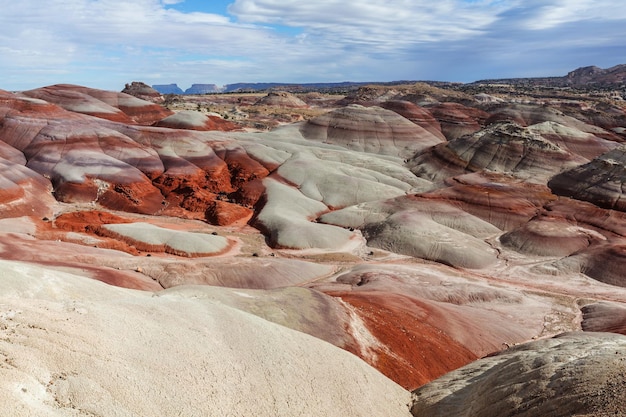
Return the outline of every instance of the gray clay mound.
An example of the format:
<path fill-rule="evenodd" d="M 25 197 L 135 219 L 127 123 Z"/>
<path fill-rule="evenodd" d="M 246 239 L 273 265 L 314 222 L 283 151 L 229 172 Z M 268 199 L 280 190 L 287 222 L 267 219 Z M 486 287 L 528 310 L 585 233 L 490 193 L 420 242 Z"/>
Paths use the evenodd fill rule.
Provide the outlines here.
<path fill-rule="evenodd" d="M 546 416 L 556 417 L 585 416 L 607 416 L 622 415 L 626 407 L 626 336 L 607 333 L 569 333 L 550 339 L 541 340 L 514 347 L 494 356 L 484 358 L 448 374 L 414 391 L 412 413 L 416 417 L 454 416 L 459 417 L 523 417 Z"/>

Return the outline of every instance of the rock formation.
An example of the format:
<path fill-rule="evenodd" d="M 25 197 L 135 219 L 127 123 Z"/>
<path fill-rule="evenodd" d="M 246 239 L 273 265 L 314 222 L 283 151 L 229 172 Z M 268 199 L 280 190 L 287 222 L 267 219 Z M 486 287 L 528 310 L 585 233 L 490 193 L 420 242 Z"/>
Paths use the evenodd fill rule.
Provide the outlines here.
<path fill-rule="evenodd" d="M 416 175 L 431 181 L 441 181 L 447 178 L 465 173 L 486 171 L 510 174 L 529 182 L 544 183 L 553 176 L 569 168 L 576 167 L 586 162 L 584 158 L 568 151 L 546 139 L 534 131 L 512 123 L 497 123 L 478 132 L 460 137 L 430 148 L 409 161 L 408 166 Z"/>
<path fill-rule="evenodd" d="M 550 180 L 549 185 L 555 194 L 562 195 L 591 202 L 601 207 L 614 209 L 626 212 L 626 204 L 622 200 L 623 191 L 622 186 L 626 179 L 626 149 L 622 146 L 601 155 L 588 163 L 574 167 L 556 176 Z"/>
<path fill-rule="evenodd" d="M 220 92 L 221 90 L 217 85 L 213 84 L 192 84 L 192 86 L 184 91 L 184 94 L 204 94 Z M 175 94 L 183 94 L 182 90 L 181 92 Z"/>
<path fill-rule="evenodd" d="M 437 104 L 428 108 L 429 112 L 435 117 L 441 126 L 441 130 L 448 140 L 453 140 L 465 135 L 474 133 L 480 130 L 485 121 L 489 116 L 489 114 L 479 109 L 465 106 L 459 103 L 447 102 Z"/>
<path fill-rule="evenodd" d="M 151 293 L 132 291 L 112 287 L 60 271 L 52 276 L 44 269 L 1 260 L 0 267 L 3 271 L 1 324 L 3 365 L 0 392 L 14 416 L 44 415 L 61 416 L 73 413 L 108 415 L 154 415 L 197 414 L 212 415 L 225 413 L 290 416 L 296 413 L 336 416 L 408 416 L 409 393 L 354 356 L 318 339 L 273 323 L 207 298 L 200 300 L 182 293 L 154 297 Z"/>
<path fill-rule="evenodd" d="M 282 107 L 301 108 L 305 108 L 309 106 L 306 103 L 293 94 L 286 92 L 276 91 L 278 92 L 271 92 L 257 101 L 255 104 L 257 106 L 275 106 Z"/>
<path fill-rule="evenodd" d="M 230 131 L 240 129 L 237 125 L 214 115 L 206 115 L 200 112 L 189 110 L 185 111 L 180 111 L 156 122 L 154 126 L 171 128 L 174 129 L 183 129 L 203 131 Z"/>
<path fill-rule="evenodd" d="M 55 85 L 24 92 L 27 96 L 41 99 L 74 112 L 92 115 L 114 121 L 127 122 L 149 125 L 171 114 L 171 112 L 159 105 L 139 99 L 128 94 L 111 92 L 72 85 Z"/>
<path fill-rule="evenodd" d="M 149 101 L 157 103 L 162 103 L 164 99 L 161 93 L 153 88 L 142 82 L 133 81 L 131 84 L 126 84 L 125 87 L 122 91 L 122 93 L 128 94 L 143 100 Z"/>
<path fill-rule="evenodd" d="M 351 105 L 328 113 L 310 120 L 302 126 L 301 131 L 306 138 L 344 147 L 351 150 L 384 155 L 397 156 L 401 158 L 409 158 L 419 151 L 427 148 L 442 141 L 441 136 L 436 136 L 424 128 L 413 123 L 393 111 L 383 109 L 379 107 L 365 107 L 358 105 Z"/>
<path fill-rule="evenodd" d="M 537 341 L 509 349 L 497 355 L 485 358 L 449 374 L 413 392 L 412 416 L 471 416 L 476 417 L 497 415 L 506 417 L 539 415 L 564 416 L 616 415 L 621 413 L 626 405 L 626 381 L 623 356 L 626 351 L 626 340 L 624 336 L 606 333 L 571 333 L 556 338 Z"/>

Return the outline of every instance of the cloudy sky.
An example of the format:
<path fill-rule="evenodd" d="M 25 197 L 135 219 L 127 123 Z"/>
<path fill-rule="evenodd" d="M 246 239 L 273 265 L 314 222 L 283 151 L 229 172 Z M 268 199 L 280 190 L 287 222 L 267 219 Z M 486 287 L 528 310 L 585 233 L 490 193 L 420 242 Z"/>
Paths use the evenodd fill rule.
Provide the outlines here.
<path fill-rule="evenodd" d="M 622 0 L 17 0 L 0 0 L 0 90 L 23 90 L 58 83 L 69 83 L 120 91 L 128 81 L 142 81 L 151 85 L 176 83 L 185 90 L 193 83 L 282 82 L 433 80 L 468 82 L 488 78 L 523 77 L 561 75 L 581 66 L 596 65 L 605 68 L 626 62 L 626 2 Z"/>

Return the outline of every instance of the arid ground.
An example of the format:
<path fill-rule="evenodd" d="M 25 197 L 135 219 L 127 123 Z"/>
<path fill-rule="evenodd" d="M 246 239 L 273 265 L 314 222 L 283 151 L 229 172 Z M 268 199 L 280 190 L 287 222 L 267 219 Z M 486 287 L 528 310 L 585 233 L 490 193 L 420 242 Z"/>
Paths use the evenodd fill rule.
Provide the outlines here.
<path fill-rule="evenodd" d="M 57 85 L 19 92 L 0 91 L 0 404 L 11 416 L 295 416 L 585 416 L 626 415 L 626 105 L 623 88 L 583 89 L 502 84 L 369 86 L 347 91 L 297 93 L 284 91 L 165 97 L 139 82 L 119 93 L 72 85 Z"/>

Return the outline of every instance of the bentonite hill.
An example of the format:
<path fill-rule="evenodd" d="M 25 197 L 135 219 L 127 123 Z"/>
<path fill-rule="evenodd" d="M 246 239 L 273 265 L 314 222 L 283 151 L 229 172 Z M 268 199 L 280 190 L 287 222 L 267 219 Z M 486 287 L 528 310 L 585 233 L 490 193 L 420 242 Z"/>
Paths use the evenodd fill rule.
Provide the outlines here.
<path fill-rule="evenodd" d="M 272 92 L 164 97 L 144 84 L 132 83 L 123 94 L 73 85 L 54 85 L 23 92 L 0 92 L 0 407 L 10 416 L 603 416 L 626 415 L 626 106 L 623 85 L 595 90 L 502 84 L 365 86 L 346 94 Z"/>

